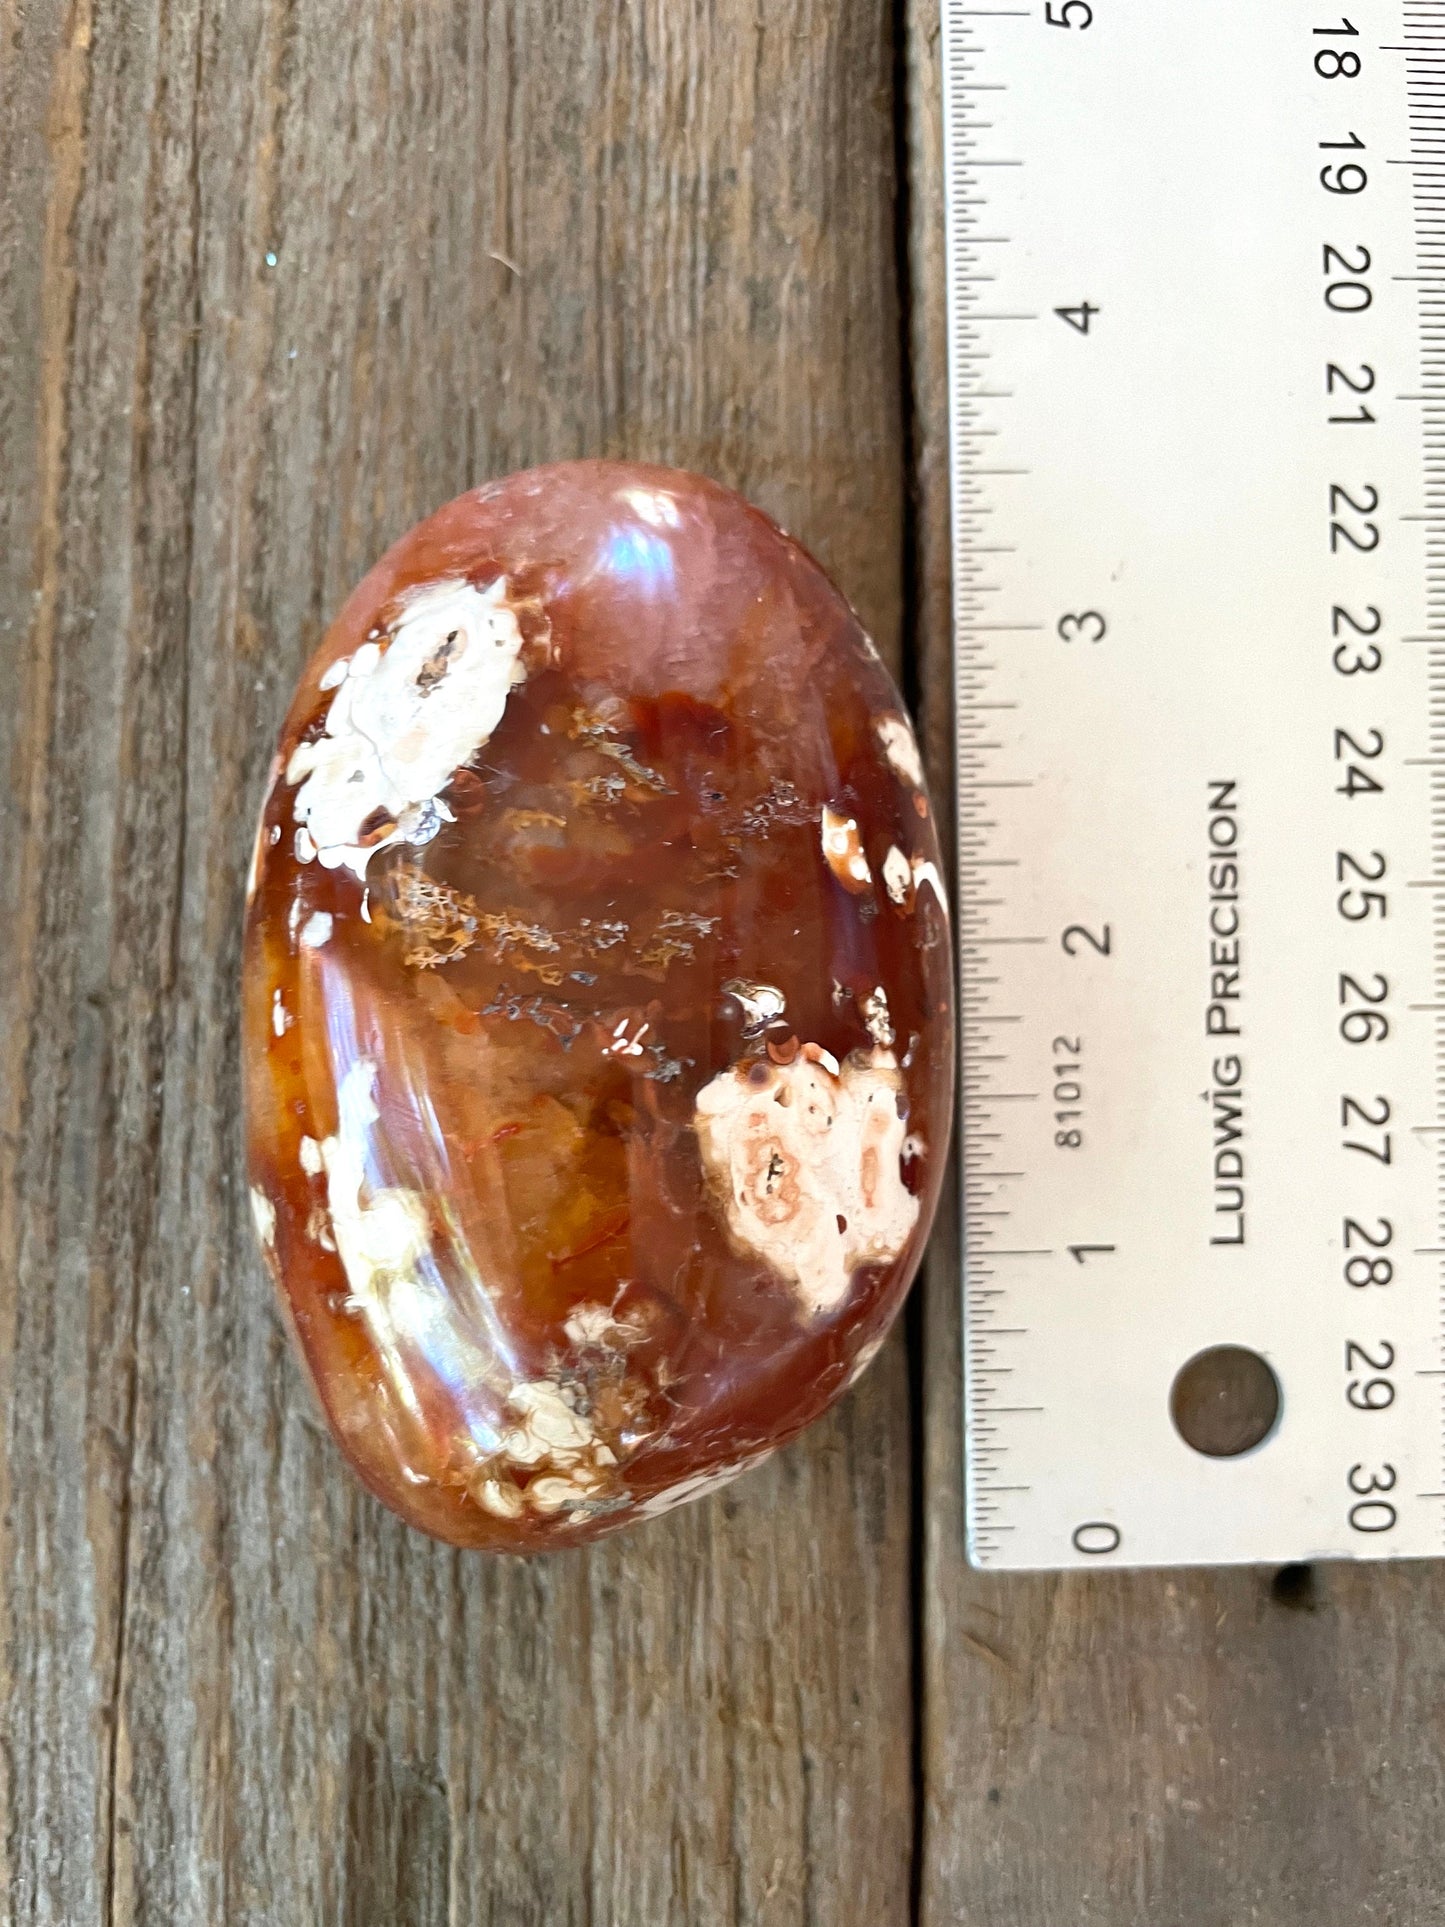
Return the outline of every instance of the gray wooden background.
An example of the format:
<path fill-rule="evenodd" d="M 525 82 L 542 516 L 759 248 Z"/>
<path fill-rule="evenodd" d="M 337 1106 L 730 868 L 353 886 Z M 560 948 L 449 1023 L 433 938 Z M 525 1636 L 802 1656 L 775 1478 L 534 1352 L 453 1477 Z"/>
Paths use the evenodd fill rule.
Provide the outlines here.
<path fill-rule="evenodd" d="M 950 782 L 937 33 L 927 0 L 0 0 L 0 1882 L 7 1923 L 163 1927 L 662 1927 L 666 1924 L 1239 1927 L 1445 1919 L 1445 1587 L 1437 1568 L 983 1580 L 961 1558 L 956 1228 L 947 1212 L 904 1328 L 835 1416 L 736 1489 L 594 1551 L 526 1563 L 452 1554 L 409 1533 L 356 1490 L 310 1413 L 253 1251 L 239 1175 L 235 987 L 241 878 L 269 747 L 295 673 L 350 583 L 410 521 L 480 478 L 565 455 L 628 454 L 698 467 L 746 491 L 809 543 L 857 604 L 919 709 L 940 794 Z"/>

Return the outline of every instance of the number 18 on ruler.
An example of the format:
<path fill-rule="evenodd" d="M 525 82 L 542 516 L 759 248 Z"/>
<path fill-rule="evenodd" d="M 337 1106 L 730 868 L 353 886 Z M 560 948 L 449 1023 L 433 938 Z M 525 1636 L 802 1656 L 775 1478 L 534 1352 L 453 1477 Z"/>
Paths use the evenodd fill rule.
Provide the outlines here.
<path fill-rule="evenodd" d="M 971 1558 L 985 1568 L 1059 1567 L 1441 1554 L 1445 1543 L 1445 0 L 1352 0 L 1347 15 L 1299 1 L 1048 0 L 991 9 L 944 2 L 944 37 L 959 788 L 968 1519 Z"/>

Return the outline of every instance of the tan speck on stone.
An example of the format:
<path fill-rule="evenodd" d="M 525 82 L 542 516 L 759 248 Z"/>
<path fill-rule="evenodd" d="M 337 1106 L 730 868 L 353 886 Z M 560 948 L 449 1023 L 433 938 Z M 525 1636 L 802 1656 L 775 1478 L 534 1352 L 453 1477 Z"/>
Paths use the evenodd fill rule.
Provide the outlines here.
<path fill-rule="evenodd" d="M 821 846 L 824 857 L 837 880 L 852 894 L 859 894 L 870 886 L 872 878 L 856 820 L 825 805 L 821 813 Z"/>
<path fill-rule="evenodd" d="M 887 759 L 893 769 L 905 782 L 920 790 L 924 787 L 924 777 L 917 742 L 910 724 L 902 715 L 890 714 L 878 718 L 875 723 L 876 732 Z"/>
<path fill-rule="evenodd" d="M 896 845 L 890 847 L 883 861 L 882 874 L 885 888 L 890 899 L 900 907 L 906 905 L 912 886 L 912 872 L 908 859 Z"/>

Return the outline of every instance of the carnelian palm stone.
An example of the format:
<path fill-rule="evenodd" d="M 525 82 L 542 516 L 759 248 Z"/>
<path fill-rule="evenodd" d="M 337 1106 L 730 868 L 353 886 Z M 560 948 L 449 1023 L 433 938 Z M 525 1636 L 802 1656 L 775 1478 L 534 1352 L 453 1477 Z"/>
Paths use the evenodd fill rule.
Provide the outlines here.
<path fill-rule="evenodd" d="M 259 1235 L 331 1427 L 365 1485 L 412 1524 L 455 1544 L 526 1551 L 582 1541 L 715 1488 L 800 1431 L 857 1378 L 878 1349 L 920 1258 L 938 1190 L 949 1128 L 953 1062 L 950 946 L 938 846 L 914 737 L 894 685 L 852 612 L 804 550 L 734 494 L 695 475 L 590 461 L 523 472 L 455 499 L 400 540 L 356 588 L 305 671 L 284 727 L 257 838 L 245 939 L 244 1024 L 252 1198 Z"/>

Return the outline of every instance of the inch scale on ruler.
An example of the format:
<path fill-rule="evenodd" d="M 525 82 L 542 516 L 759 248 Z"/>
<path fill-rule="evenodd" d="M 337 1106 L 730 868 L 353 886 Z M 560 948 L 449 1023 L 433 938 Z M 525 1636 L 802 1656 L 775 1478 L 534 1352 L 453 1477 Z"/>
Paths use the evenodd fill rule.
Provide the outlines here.
<path fill-rule="evenodd" d="M 958 734 L 969 1550 L 978 1566 L 1009 1568 L 1441 1555 L 1445 1537 L 1445 0 L 1196 0 L 1040 0 L 990 7 L 944 4 Z M 1246 1454 L 1207 1458 L 1171 1422 L 1171 1388 L 1186 1360 L 1224 1344 L 1266 1359 L 1282 1393 L 1274 1430 Z"/>

